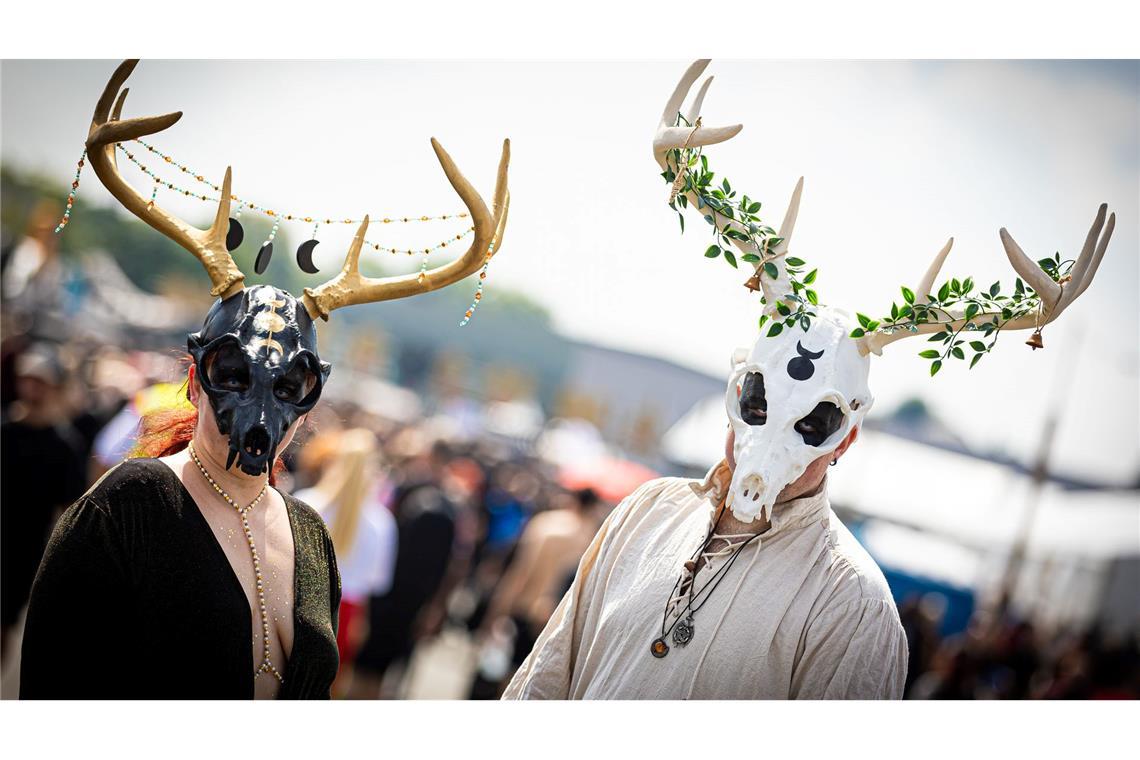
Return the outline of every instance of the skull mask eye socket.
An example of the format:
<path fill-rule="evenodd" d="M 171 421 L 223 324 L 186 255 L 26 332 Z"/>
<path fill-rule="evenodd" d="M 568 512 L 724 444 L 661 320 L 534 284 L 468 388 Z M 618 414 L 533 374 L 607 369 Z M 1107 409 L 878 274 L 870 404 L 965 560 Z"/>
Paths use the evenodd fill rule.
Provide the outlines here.
<path fill-rule="evenodd" d="M 820 403 L 807 415 L 795 423 L 794 428 L 803 438 L 805 443 L 812 446 L 819 446 L 841 427 L 844 419 L 844 414 L 834 403 L 824 401 Z"/>
<path fill-rule="evenodd" d="M 250 385 L 250 377 L 248 364 L 240 347 L 234 342 L 225 342 L 209 353 L 203 362 L 205 375 L 210 386 L 217 390 L 241 393 L 247 391 Z"/>
<path fill-rule="evenodd" d="M 765 425 L 767 417 L 767 405 L 763 375 L 757 372 L 752 372 L 747 374 L 741 389 L 739 400 L 741 417 L 744 422 L 750 425 Z"/>
<path fill-rule="evenodd" d="M 276 380 L 273 391 L 276 398 L 287 403 L 298 405 L 302 405 L 317 385 L 317 375 L 312 366 L 313 362 L 308 355 L 303 355 L 292 365 L 286 373 Z"/>

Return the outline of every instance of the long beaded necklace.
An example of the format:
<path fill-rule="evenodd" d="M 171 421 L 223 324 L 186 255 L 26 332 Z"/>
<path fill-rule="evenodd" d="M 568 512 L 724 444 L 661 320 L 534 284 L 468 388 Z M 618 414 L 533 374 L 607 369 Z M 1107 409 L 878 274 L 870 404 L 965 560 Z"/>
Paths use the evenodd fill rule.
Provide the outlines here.
<path fill-rule="evenodd" d="M 660 636 L 650 643 L 650 652 L 657 659 L 663 658 L 669 653 L 670 648 L 666 641 L 671 632 L 673 643 L 684 648 L 695 636 L 694 616 L 699 609 L 704 606 L 745 547 L 761 536 L 756 534 L 741 542 L 740 546 L 734 549 L 730 558 L 699 591 L 694 593 L 697 568 L 694 563 L 715 536 L 714 532 L 716 527 L 715 522 L 702 544 L 686 564 L 686 570 L 679 576 L 670 593 L 662 619 Z M 673 594 L 681 587 L 686 572 L 689 572 L 687 603 L 673 623 L 666 628 L 666 621 L 676 598 Z M 708 595 L 697 604 L 693 603 L 707 591 Z"/>
<path fill-rule="evenodd" d="M 192 440 L 187 447 L 191 457 L 202 474 L 218 494 L 237 511 L 242 521 L 243 530 L 250 549 L 256 582 L 259 610 L 262 624 L 263 640 L 262 661 L 254 674 L 255 679 L 263 673 L 270 673 L 283 685 L 283 676 L 271 662 L 269 638 L 269 625 L 260 560 L 248 519 L 249 512 L 261 501 L 267 490 L 268 482 L 263 485 L 256 498 L 244 508 L 238 505 L 218 484 L 210 475 L 197 456 Z"/>

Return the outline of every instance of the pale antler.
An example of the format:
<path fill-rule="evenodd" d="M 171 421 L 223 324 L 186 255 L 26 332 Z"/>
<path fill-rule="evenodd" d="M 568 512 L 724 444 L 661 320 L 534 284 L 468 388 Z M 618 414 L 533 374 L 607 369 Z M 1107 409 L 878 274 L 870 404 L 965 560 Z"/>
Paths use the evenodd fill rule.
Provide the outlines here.
<path fill-rule="evenodd" d="M 684 100 L 692 85 L 708 66 L 709 59 L 694 61 L 685 72 L 665 106 L 659 126 L 653 141 L 654 157 L 663 169 L 668 169 L 667 155 L 668 151 L 685 147 L 689 148 L 710 145 L 726 141 L 740 132 L 744 125 L 738 124 L 725 127 L 701 127 L 695 130 L 690 126 L 674 126 Z M 766 301 L 765 312 L 774 312 L 777 303 L 792 291 L 782 258 L 787 252 L 797 216 L 803 185 L 802 176 L 797 183 L 778 234 L 782 241 L 765 253 L 749 241 L 733 240 L 733 244 L 743 253 L 762 257 L 754 266 L 758 272 L 765 261 L 772 261 L 777 267 L 778 275 L 775 279 L 760 271 L 759 281 Z M 713 78 L 710 76 L 705 80 L 691 106 L 685 114 L 685 120 L 691 125 L 695 123 Z M 699 208 L 698 213 L 713 216 L 721 228 L 729 227 L 747 233 L 746 228 L 709 208 Z M 689 206 L 697 208 L 697 197 L 693 192 L 685 193 Z"/>
<path fill-rule="evenodd" d="M 94 171 L 108 191 L 127 209 L 151 226 L 189 251 L 203 264 L 212 282 L 211 294 L 224 299 L 243 290 L 244 275 L 237 267 L 226 247 L 231 193 L 231 170 L 227 167 L 214 222 L 209 229 L 201 230 L 191 226 L 158 206 L 151 203 L 122 178 L 119 172 L 115 155 L 117 143 L 160 132 L 181 119 L 181 111 L 158 116 L 119 120 L 128 89 L 118 92 L 137 64 L 138 60 L 126 60 L 116 69 L 97 104 L 86 143 L 87 154 Z"/>
<path fill-rule="evenodd" d="M 490 212 L 476 190 L 464 177 L 438 141 L 432 138 L 431 143 L 448 179 L 469 210 L 474 228 L 474 240 L 468 250 L 458 259 L 425 272 L 382 278 L 371 278 L 360 275 L 359 258 L 370 219 L 365 217 L 351 243 L 342 270 L 331 280 L 314 289 L 306 288 L 302 299 L 311 318 L 327 319 L 331 311 L 345 306 L 396 299 L 416 295 L 453 284 L 477 272 L 502 243 L 509 206 L 509 192 L 507 186 L 507 173 L 510 155 L 510 141 L 504 140 L 492 208 Z"/>
<path fill-rule="evenodd" d="M 1042 315 L 1028 314 L 1009 321 L 1002 329 L 1027 329 L 1045 325 L 1058 317 L 1090 284 L 1103 257 L 1115 226 L 1115 214 L 1110 214 L 1106 225 L 1107 204 L 1102 204 L 1086 238 L 1083 248 L 1070 273 L 1071 280 L 1062 285 L 1056 282 L 1035 262 L 1027 256 L 1004 228 L 1000 229 L 1000 236 L 1007 256 L 1014 269 L 1042 299 Z M 856 339 L 862 354 L 874 353 L 879 356 L 885 345 L 910 336 L 946 330 L 956 330 L 966 324 L 964 313 L 950 312 L 951 324 L 935 322 L 918 324 L 916 333 L 903 329 L 890 334 L 875 332 Z M 916 302 L 926 303 L 934 285 L 934 281 L 953 243 L 953 237 L 935 258 L 920 283 L 916 295 Z M 980 312 L 970 319 L 978 326 L 995 315 L 989 313 Z"/>

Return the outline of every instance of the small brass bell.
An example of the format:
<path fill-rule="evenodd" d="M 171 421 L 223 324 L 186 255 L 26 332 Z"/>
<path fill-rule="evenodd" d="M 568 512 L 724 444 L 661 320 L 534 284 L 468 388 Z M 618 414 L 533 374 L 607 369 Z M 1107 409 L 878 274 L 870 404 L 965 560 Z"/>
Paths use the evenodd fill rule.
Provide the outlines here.
<path fill-rule="evenodd" d="M 1025 342 L 1034 350 L 1043 348 L 1043 344 L 1040 330 L 1038 330 L 1033 332 L 1029 339 Z"/>
<path fill-rule="evenodd" d="M 756 292 L 761 290 L 760 270 L 757 270 L 743 286 L 747 288 L 751 291 Z"/>

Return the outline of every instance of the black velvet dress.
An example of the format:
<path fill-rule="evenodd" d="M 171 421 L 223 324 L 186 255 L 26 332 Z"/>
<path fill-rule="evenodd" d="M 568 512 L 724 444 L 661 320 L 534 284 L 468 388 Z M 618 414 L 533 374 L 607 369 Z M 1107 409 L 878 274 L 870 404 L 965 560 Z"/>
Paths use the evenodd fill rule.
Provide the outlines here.
<path fill-rule="evenodd" d="M 23 640 L 20 698 L 99 699 L 251 699 L 254 694 L 254 655 L 251 638 L 253 612 L 239 581 L 204 516 L 172 470 L 156 459 L 135 459 L 115 467 L 64 513 L 54 530 L 32 589 Z M 328 698 L 339 665 L 336 641 L 340 581 L 330 537 L 320 516 L 305 504 L 283 493 L 295 545 L 294 639 L 278 698 Z"/>

